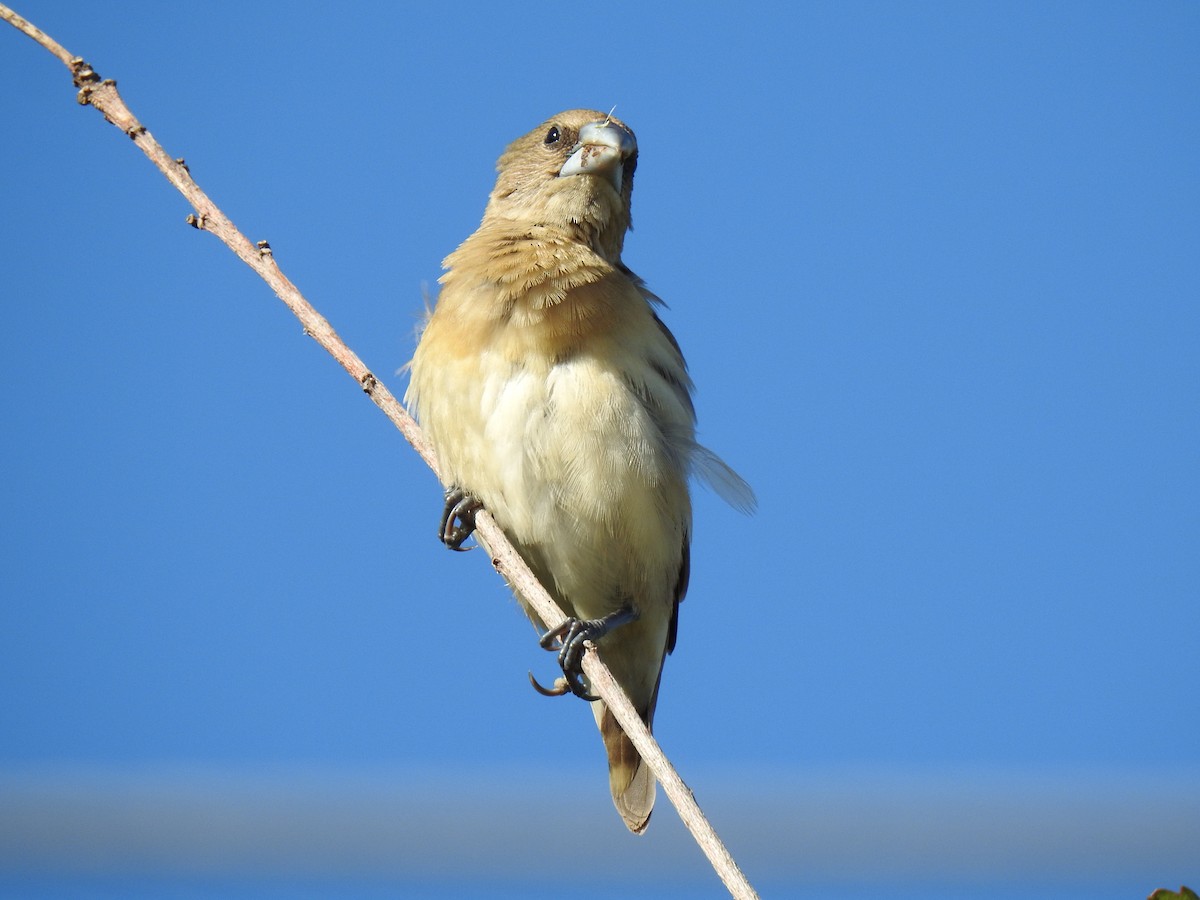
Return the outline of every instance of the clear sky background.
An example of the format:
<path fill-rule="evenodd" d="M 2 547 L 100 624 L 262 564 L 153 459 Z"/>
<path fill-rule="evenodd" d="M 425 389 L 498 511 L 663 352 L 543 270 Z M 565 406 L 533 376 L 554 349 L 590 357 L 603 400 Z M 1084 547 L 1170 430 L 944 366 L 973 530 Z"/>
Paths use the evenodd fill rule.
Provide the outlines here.
<path fill-rule="evenodd" d="M 267 239 L 285 272 L 397 395 L 426 293 L 435 293 L 440 260 L 477 226 L 504 145 L 565 107 L 612 108 L 636 130 L 641 150 L 626 261 L 663 298 L 697 384 L 701 437 L 756 487 L 759 513 L 744 518 L 698 488 L 692 583 L 663 683 L 656 732 L 757 883 L 777 897 L 862 887 L 897 896 L 1129 897 L 1199 879 L 1200 811 L 1200 7 L 1193 3 L 886 3 L 525 5 L 115 4 L 25 2 L 16 9 L 118 84 L 130 108 L 252 240 Z M 77 102 L 65 67 L 6 25 L 0 29 L 0 786 L 0 894 L 123 896 L 150 882 L 147 896 L 467 895 L 558 896 L 573 860 L 590 874 L 577 896 L 722 896 L 720 887 L 682 837 L 664 797 L 646 840 L 626 837 L 608 798 L 601 745 L 584 704 L 535 696 L 525 671 L 552 680 L 555 667 L 482 554 L 449 554 L 434 539 L 440 488 L 395 430 L 254 275 L 213 238 L 184 224 L 189 207 L 127 139 Z M 194 804 L 249 831 L 233 848 L 188 861 L 201 838 L 166 839 L 161 860 L 145 842 Z M 280 836 L 313 820 L 380 846 L 326 865 Z M 98 822 L 86 838 L 61 832 L 89 802 Z M 431 841 L 420 853 L 387 830 L 400 824 Z"/>

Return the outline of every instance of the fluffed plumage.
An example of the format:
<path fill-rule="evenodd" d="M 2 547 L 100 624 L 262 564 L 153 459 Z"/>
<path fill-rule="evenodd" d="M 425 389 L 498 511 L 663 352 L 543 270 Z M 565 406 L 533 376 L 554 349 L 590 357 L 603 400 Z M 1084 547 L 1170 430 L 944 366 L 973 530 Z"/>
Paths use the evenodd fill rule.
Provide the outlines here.
<path fill-rule="evenodd" d="M 618 119 L 590 110 L 570 110 L 554 117 L 510 145 L 497 163 L 498 176 L 479 229 L 445 260 L 440 296 L 418 344 L 405 399 L 434 443 L 446 488 L 460 490 L 486 507 L 568 616 L 594 621 L 628 610 L 636 617 L 596 639 L 599 653 L 648 725 L 653 719 L 663 661 L 675 644 L 678 608 L 688 586 L 691 521 L 688 475 L 695 469 L 708 474 L 738 507 L 754 503 L 748 489 L 725 465 L 695 443 L 690 379 L 677 343 L 654 311 L 659 301 L 621 261 L 638 150 L 633 132 Z M 654 802 L 655 780 L 601 700 L 590 703 L 608 752 L 612 798 L 627 826 L 637 834 L 645 830 Z M 524 605 L 536 626 L 545 625 Z"/>

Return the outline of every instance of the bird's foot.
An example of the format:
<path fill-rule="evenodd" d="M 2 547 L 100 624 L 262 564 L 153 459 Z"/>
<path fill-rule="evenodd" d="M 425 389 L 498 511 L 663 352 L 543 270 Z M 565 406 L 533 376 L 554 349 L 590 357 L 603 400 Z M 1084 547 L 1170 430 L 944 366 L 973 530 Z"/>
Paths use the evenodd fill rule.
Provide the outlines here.
<path fill-rule="evenodd" d="M 472 535 L 475 529 L 475 515 L 482 507 L 482 503 L 475 497 L 456 485 L 446 491 L 446 500 L 439 527 L 438 537 L 450 550 L 461 551 L 471 549 L 462 547 L 463 542 Z"/>
<path fill-rule="evenodd" d="M 570 692 L 584 700 L 593 701 L 599 699 L 590 693 L 581 667 L 587 641 L 595 642 L 616 628 L 636 619 L 638 613 L 631 607 L 623 607 L 599 619 L 586 619 L 568 618 L 561 625 L 542 636 L 539 641 L 541 648 L 558 652 L 558 661 L 564 676 L 556 680 L 552 688 L 544 688 L 530 676 L 531 681 L 539 692 L 547 696 L 557 696 Z"/>

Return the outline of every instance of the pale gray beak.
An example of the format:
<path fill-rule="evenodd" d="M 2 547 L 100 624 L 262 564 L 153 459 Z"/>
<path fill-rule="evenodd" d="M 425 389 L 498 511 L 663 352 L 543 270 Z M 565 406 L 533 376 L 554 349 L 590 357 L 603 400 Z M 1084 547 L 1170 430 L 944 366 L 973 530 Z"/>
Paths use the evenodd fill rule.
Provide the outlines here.
<path fill-rule="evenodd" d="M 580 130 L 579 139 L 570 156 L 559 171 L 560 177 L 589 174 L 607 178 L 619 194 L 622 188 L 625 161 L 635 154 L 637 149 L 633 134 L 614 122 L 599 121 L 587 124 Z"/>

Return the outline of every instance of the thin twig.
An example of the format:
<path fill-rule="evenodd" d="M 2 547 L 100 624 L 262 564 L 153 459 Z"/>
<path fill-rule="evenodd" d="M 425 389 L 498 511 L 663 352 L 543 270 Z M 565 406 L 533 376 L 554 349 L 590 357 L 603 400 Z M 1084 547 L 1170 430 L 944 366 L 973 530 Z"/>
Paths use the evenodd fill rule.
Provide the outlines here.
<path fill-rule="evenodd" d="M 314 309 L 278 267 L 267 242 L 251 243 L 196 184 L 182 159 L 172 159 L 130 111 L 117 91 L 115 81 L 103 79 L 80 57 L 74 57 L 50 37 L 1 3 L 0 16 L 59 58 L 71 70 L 79 104 L 93 106 L 134 141 L 196 210 L 186 221 L 198 229 L 213 233 L 260 276 L 303 324 L 305 331 L 332 355 L 389 418 L 434 472 L 438 472 L 436 457 L 427 439 L 403 406 L 339 337 L 329 322 Z M 582 664 L 592 690 L 603 699 L 665 790 L 686 825 L 733 896 L 741 900 L 758 896 L 696 803 L 693 794 L 679 776 L 590 642 Z M 566 618 L 488 513 L 481 510 L 475 521 L 481 537 L 493 553 L 492 565 L 524 597 L 551 630 Z"/>

